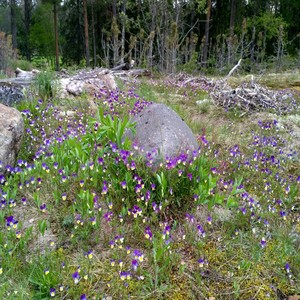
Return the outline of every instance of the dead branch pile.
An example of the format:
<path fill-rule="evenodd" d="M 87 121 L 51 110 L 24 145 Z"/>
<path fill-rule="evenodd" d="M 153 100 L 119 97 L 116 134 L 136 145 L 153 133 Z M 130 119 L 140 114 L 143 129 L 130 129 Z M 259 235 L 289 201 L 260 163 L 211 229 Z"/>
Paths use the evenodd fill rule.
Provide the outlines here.
<path fill-rule="evenodd" d="M 211 80 L 204 76 L 190 77 L 190 75 L 185 73 L 178 73 L 178 74 L 170 76 L 167 77 L 164 82 L 165 85 L 180 88 L 184 88 L 189 87 L 197 89 L 197 88 L 208 91 L 212 89 L 214 89 L 213 88 L 215 84 L 213 80 Z"/>
<path fill-rule="evenodd" d="M 289 113 L 299 108 L 299 103 L 298 105 L 293 93 L 286 91 L 276 91 L 270 90 L 254 82 L 247 82 L 236 88 L 232 89 L 223 81 L 221 82 L 216 82 L 215 88 L 211 92 L 210 94 L 216 105 L 221 106 L 227 109 L 237 108 L 245 113 L 249 113 L 261 111 L 271 111 L 280 114 L 284 114 Z"/>
<path fill-rule="evenodd" d="M 102 75 L 105 75 L 110 74 L 119 77 L 132 77 L 147 76 L 151 76 L 151 72 L 149 70 L 145 69 L 141 69 L 121 70 L 115 70 L 104 68 L 97 68 L 90 70 L 84 69 L 77 71 L 75 75 L 72 76 L 75 80 L 84 79 L 96 78 Z M 59 74 L 59 77 L 63 78 L 65 77 L 69 77 L 70 75 L 66 70 L 62 70 Z"/>

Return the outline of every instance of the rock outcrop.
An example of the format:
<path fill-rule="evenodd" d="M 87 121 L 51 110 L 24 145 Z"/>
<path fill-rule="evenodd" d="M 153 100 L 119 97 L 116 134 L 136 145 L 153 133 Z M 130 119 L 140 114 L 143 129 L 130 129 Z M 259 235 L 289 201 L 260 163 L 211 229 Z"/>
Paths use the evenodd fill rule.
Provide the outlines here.
<path fill-rule="evenodd" d="M 12 106 L 17 103 L 18 103 L 24 98 L 23 89 L 24 87 L 20 84 L 13 82 L 0 82 L 0 103 L 1 103 L 8 106 Z"/>
<path fill-rule="evenodd" d="M 22 116 L 20 112 L 13 108 L 8 107 L 4 105 L 0 104 L 0 165 L 0 174 L 4 172 L 4 168 L 8 165 L 14 165 L 17 153 L 20 149 L 23 135 L 24 131 L 24 124 Z"/>
<path fill-rule="evenodd" d="M 195 136 L 187 125 L 178 114 L 164 104 L 151 104 L 140 113 L 133 118 L 131 122 L 136 122 L 136 134 L 133 136 L 131 132 L 126 132 L 125 136 L 132 140 L 138 147 L 138 154 L 140 154 L 147 158 L 151 157 L 151 159 L 154 165 L 169 158 L 173 158 L 189 150 L 191 154 L 193 150 L 197 150 L 199 146 Z"/>
<path fill-rule="evenodd" d="M 66 71 L 62 71 L 56 74 L 56 78 L 52 83 L 52 88 L 55 89 L 55 96 L 61 99 L 70 97 L 70 98 L 79 96 L 83 94 L 93 95 L 98 94 L 104 89 L 109 90 L 113 90 L 117 89 L 117 86 L 115 78 L 120 78 L 123 80 L 128 80 L 128 78 L 135 78 L 139 76 L 148 76 L 151 74 L 148 70 L 142 69 L 133 69 L 128 71 L 120 70 L 115 71 L 104 68 L 94 68 L 96 69 L 88 70 L 84 69 L 76 72 L 76 74 L 71 75 Z M 35 77 L 39 72 L 38 70 L 26 71 L 17 68 L 16 73 L 17 78 L 0 79 L 0 103 L 10 106 L 12 106 L 16 103 L 20 102 L 24 97 L 24 92 L 27 88 L 26 94 L 30 93 L 30 85 L 34 83 Z"/>
<path fill-rule="evenodd" d="M 0 103 L 8 106 L 12 106 L 18 103 L 23 100 L 28 93 L 30 93 L 30 86 L 33 82 L 34 78 L 39 71 L 38 70 L 26 71 L 17 68 L 15 72 L 17 78 L 8 78 L 0 80 Z"/>
<path fill-rule="evenodd" d="M 85 70 L 79 71 L 76 75 L 70 76 L 64 74 L 62 77 L 57 79 L 57 84 L 59 87 L 59 98 L 65 98 L 69 96 L 79 96 L 84 93 L 92 95 L 99 92 L 102 89 L 115 90 L 117 87 L 114 77 L 108 69 L 97 68 L 89 71 Z"/>

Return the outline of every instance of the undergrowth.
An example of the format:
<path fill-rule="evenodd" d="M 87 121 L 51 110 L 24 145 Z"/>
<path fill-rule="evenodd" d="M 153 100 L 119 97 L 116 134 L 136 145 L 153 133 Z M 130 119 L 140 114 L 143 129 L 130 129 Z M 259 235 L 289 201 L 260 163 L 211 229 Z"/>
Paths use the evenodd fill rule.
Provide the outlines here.
<path fill-rule="evenodd" d="M 21 103 L 18 108 L 24 116 L 26 131 L 22 148 L 16 166 L 6 166 L 6 175 L 1 175 L 0 246 L 0 294 L 2 299 L 104 299 L 209 299 L 283 299 L 289 295 L 300 293 L 300 202 L 299 195 L 300 173 L 297 155 L 289 150 L 288 137 L 275 119 L 265 116 L 258 120 L 252 117 L 245 120 L 215 107 L 210 103 L 202 109 L 195 101 L 207 99 L 207 92 L 188 85 L 175 87 L 163 81 L 152 81 L 133 86 L 124 85 L 122 91 L 102 92 L 92 100 L 99 106 L 99 113 L 92 116 L 88 106 L 73 108 L 74 113 L 70 115 L 62 113 L 61 102 L 42 100 Z M 129 118 L 149 105 L 151 101 L 163 102 L 173 107 L 195 131 L 199 144 L 199 150 L 168 159 L 158 167 L 154 166 L 150 155 L 146 161 L 134 154 L 137 146 L 123 139 L 124 130 L 134 130 Z"/>

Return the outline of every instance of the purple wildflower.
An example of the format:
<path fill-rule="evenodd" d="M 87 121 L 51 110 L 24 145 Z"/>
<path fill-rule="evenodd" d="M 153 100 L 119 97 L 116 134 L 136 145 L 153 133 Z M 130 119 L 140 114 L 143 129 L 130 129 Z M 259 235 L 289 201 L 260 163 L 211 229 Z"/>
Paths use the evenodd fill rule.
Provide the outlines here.
<path fill-rule="evenodd" d="M 75 284 L 79 284 L 78 283 L 80 279 L 80 276 L 78 271 L 74 273 L 73 272 L 72 277 L 73 279 Z"/>
<path fill-rule="evenodd" d="M 55 297 L 56 293 L 56 289 L 54 288 L 50 288 L 50 295 L 51 297 Z"/>
<path fill-rule="evenodd" d="M 132 267 L 134 271 L 136 271 L 138 267 L 138 265 L 139 265 L 137 260 L 135 259 L 133 260 L 132 261 Z"/>
<path fill-rule="evenodd" d="M 151 242 L 152 238 L 152 232 L 149 226 L 147 226 L 144 232 L 145 238 L 150 240 Z"/>

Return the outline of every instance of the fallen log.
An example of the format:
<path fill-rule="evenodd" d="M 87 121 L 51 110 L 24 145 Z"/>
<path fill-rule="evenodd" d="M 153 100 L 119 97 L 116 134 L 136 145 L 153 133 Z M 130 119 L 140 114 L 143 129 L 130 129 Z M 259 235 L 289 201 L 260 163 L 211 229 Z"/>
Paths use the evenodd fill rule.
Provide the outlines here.
<path fill-rule="evenodd" d="M 31 79 L 41 71 L 34 69 L 31 71 L 25 71 L 19 68 L 16 68 L 15 73 L 17 78 L 30 79 Z"/>

